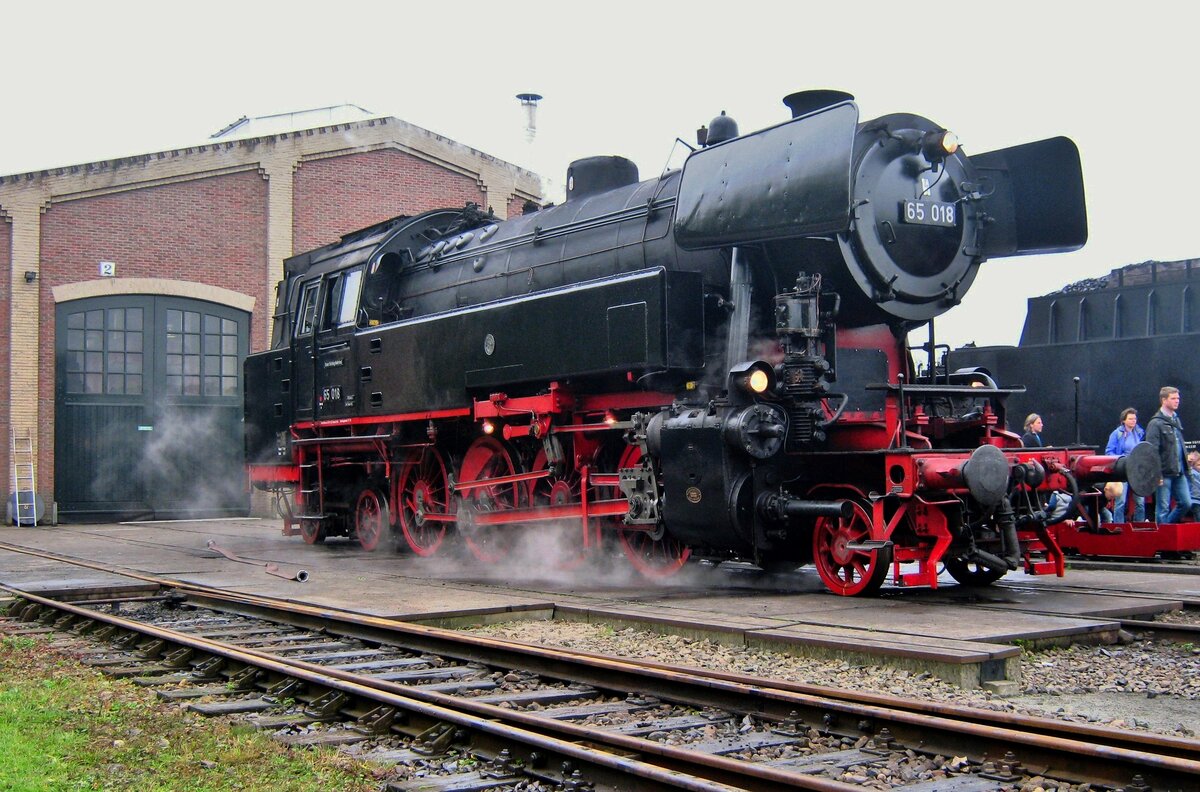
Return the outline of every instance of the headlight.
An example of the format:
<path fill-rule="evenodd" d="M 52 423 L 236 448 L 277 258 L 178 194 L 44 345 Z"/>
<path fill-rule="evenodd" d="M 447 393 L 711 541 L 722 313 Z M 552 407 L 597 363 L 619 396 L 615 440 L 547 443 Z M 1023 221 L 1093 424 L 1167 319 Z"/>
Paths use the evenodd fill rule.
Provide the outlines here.
<path fill-rule="evenodd" d="M 921 152 L 930 163 L 943 161 L 946 156 L 953 154 L 958 150 L 960 144 L 957 137 L 954 133 L 944 130 L 925 133 L 921 143 Z"/>
<path fill-rule="evenodd" d="M 755 395 L 761 395 L 773 390 L 775 386 L 775 371 L 766 361 L 751 361 L 736 366 L 729 372 L 731 388 L 736 388 L 748 394 Z"/>

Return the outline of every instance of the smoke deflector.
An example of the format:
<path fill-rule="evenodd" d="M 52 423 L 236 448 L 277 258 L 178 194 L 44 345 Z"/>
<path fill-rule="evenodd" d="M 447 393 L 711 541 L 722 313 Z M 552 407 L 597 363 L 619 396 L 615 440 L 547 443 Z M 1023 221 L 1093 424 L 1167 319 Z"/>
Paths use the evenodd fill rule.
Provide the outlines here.
<path fill-rule="evenodd" d="M 849 227 L 851 161 L 859 109 L 847 101 L 693 153 L 685 162 L 680 184 L 674 232 L 677 244 L 686 249 L 717 248 L 770 240 L 842 232 Z"/>

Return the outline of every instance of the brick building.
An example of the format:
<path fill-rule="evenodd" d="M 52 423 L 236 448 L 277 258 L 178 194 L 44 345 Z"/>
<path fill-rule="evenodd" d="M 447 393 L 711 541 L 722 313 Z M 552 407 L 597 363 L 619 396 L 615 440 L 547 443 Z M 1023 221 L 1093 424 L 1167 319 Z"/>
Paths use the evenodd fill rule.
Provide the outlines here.
<path fill-rule="evenodd" d="M 0 260 L 9 263 L 9 278 L 0 279 L 0 364 L 1 490 L 10 506 L 14 481 L 9 429 L 33 438 L 37 494 L 64 519 L 130 515 L 238 511 L 247 502 L 239 478 L 242 357 L 268 344 L 274 296 L 284 257 L 336 240 L 340 235 L 393 216 L 476 202 L 505 217 L 539 194 L 539 179 L 528 171 L 395 118 L 373 117 L 358 108 L 342 107 L 236 122 L 202 144 L 121 158 L 0 177 Z M 196 471 L 222 467 L 218 482 L 197 477 Z"/>

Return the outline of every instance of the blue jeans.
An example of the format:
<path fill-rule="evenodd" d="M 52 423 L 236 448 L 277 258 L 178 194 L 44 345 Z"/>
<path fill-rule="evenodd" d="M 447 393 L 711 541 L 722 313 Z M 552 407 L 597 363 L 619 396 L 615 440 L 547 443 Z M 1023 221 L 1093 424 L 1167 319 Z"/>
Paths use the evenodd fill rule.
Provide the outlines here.
<path fill-rule="evenodd" d="M 1176 523 L 1190 511 L 1192 504 L 1190 489 L 1186 475 L 1181 475 L 1172 477 L 1164 477 L 1163 484 L 1158 487 L 1155 496 L 1156 520 L 1160 523 Z M 1173 509 L 1169 509 L 1173 497 L 1175 504 Z"/>
<path fill-rule="evenodd" d="M 1127 508 L 1127 500 L 1130 490 L 1127 482 L 1122 488 L 1121 494 L 1114 499 L 1113 514 L 1114 512 L 1114 522 L 1122 523 L 1126 522 Z M 1134 495 L 1134 514 L 1131 522 L 1145 522 L 1145 497 Z"/>

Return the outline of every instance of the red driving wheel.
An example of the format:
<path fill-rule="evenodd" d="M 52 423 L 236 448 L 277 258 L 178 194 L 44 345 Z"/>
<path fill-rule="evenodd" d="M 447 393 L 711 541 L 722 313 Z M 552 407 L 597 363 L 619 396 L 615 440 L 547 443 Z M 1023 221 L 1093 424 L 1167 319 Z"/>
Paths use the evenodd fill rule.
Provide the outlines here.
<path fill-rule="evenodd" d="M 372 485 L 367 485 L 362 488 L 356 501 L 354 513 L 354 522 L 355 538 L 365 551 L 374 551 L 379 545 L 381 540 L 390 527 L 390 513 L 386 498 L 380 490 Z"/>
<path fill-rule="evenodd" d="M 455 513 L 454 502 L 450 495 L 447 468 L 444 457 L 436 448 L 427 447 L 416 457 L 408 461 L 403 467 L 396 487 L 399 528 L 403 541 L 397 544 L 420 556 L 431 556 L 442 546 L 448 527 L 454 523 L 445 518 Z"/>
<path fill-rule="evenodd" d="M 549 561 L 556 569 L 563 570 L 575 569 L 585 561 L 587 556 L 582 537 L 583 525 L 580 519 L 564 520 L 537 523 L 532 530 L 545 535 L 545 546 L 549 548 L 552 556 Z M 533 507 L 549 507 L 564 506 L 581 503 L 581 480 L 579 471 L 572 469 L 560 477 L 553 476 L 533 481 L 531 487 L 531 499 Z M 547 458 L 544 450 L 540 448 L 531 466 L 531 473 L 546 470 Z"/>
<path fill-rule="evenodd" d="M 849 518 L 821 517 L 817 519 L 813 536 L 814 563 L 823 582 L 831 592 L 844 596 L 868 595 L 878 591 L 885 579 L 892 560 L 891 546 L 868 549 L 862 549 L 854 546 L 872 539 L 872 522 L 868 511 L 856 501 L 851 501 L 854 510 Z"/>
<path fill-rule="evenodd" d="M 320 520 L 306 519 L 300 520 L 300 532 L 303 539 L 307 544 L 313 545 L 323 543 L 326 535 Z"/>
<path fill-rule="evenodd" d="M 512 455 L 505 444 L 493 437 L 485 436 L 472 443 L 465 455 L 460 469 L 459 482 L 464 483 L 481 481 L 513 475 L 516 469 Z M 513 528 L 505 526 L 477 525 L 468 515 L 460 515 L 459 529 L 472 555 L 486 563 L 495 563 L 507 556 L 512 546 Z M 510 483 L 497 485 L 475 487 L 463 492 L 462 499 L 463 509 L 472 513 L 492 512 L 515 508 L 522 503 L 522 485 Z"/>

